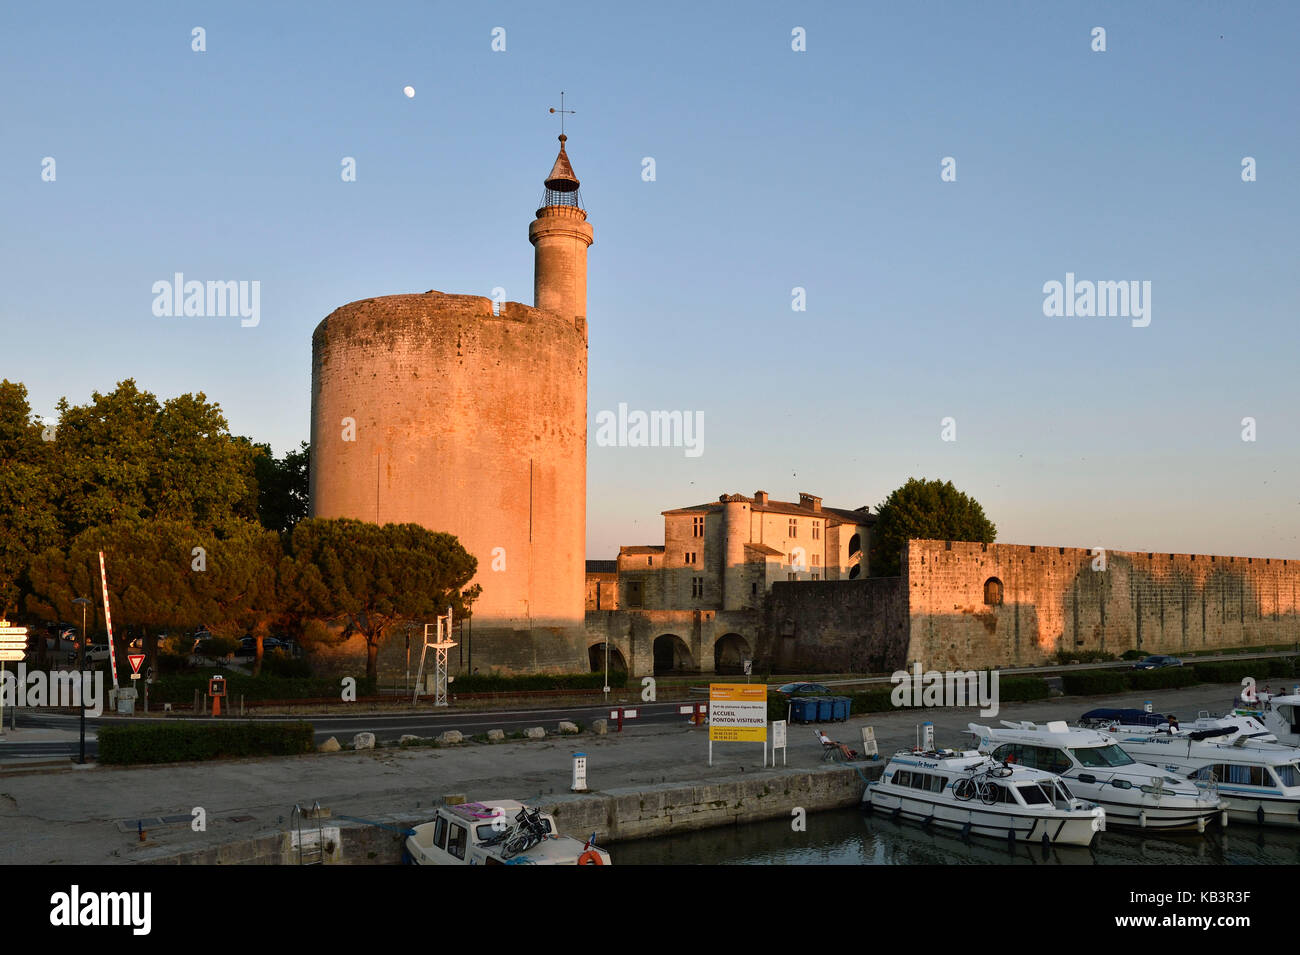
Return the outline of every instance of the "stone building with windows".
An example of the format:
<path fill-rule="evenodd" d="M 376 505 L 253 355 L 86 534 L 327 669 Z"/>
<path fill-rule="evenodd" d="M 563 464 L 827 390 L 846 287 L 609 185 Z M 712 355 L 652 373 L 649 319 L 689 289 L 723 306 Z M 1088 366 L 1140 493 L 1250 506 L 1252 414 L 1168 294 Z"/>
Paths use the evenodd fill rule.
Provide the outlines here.
<path fill-rule="evenodd" d="M 824 507 L 821 498 L 801 491 L 798 502 L 777 501 L 760 489 L 751 497 L 726 493 L 714 502 L 664 511 L 664 545 L 620 547 L 617 564 L 620 608 L 631 610 L 760 610 L 773 584 L 779 581 L 850 580 L 866 575 L 870 530 L 876 519 L 865 506 L 854 510 Z"/>
<path fill-rule="evenodd" d="M 797 502 L 773 500 L 762 490 L 750 497 L 726 493 L 714 502 L 664 511 L 664 544 L 620 547 L 611 601 L 608 569 L 589 569 L 587 611 L 589 654 L 603 660 L 606 639 L 612 641 L 610 653 L 637 673 L 683 671 L 739 672 L 745 659 L 753 659 L 767 629 L 765 616 L 770 594 L 778 584 L 853 581 L 866 577 L 871 528 L 877 519 L 865 506 L 853 510 L 823 506 L 821 497 L 801 492 Z"/>

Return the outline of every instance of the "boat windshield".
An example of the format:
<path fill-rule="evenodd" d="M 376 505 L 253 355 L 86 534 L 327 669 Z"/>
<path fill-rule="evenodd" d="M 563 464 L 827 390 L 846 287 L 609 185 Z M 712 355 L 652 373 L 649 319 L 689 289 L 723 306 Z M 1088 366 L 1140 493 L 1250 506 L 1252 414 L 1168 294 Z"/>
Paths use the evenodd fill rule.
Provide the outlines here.
<path fill-rule="evenodd" d="M 1300 786 L 1300 763 L 1292 763 L 1288 764 L 1276 765 L 1272 767 L 1278 778 L 1282 786 L 1287 787 Z"/>
<path fill-rule="evenodd" d="M 1052 800 L 1050 792 L 1041 784 L 1030 783 L 1016 787 L 1020 794 L 1023 801 L 1028 805 L 1051 804 Z"/>
<path fill-rule="evenodd" d="M 1134 764 L 1135 760 L 1116 744 L 1097 747 L 1080 747 L 1070 748 L 1069 751 L 1083 767 L 1109 767 L 1122 766 Z"/>

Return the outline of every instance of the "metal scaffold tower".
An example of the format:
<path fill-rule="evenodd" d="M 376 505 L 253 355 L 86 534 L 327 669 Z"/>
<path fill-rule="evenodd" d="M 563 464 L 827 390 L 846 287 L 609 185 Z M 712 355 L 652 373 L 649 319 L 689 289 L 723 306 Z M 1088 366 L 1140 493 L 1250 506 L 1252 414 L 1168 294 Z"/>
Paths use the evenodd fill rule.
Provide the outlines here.
<path fill-rule="evenodd" d="M 434 685 L 434 706 L 439 707 L 448 706 L 447 697 L 447 651 L 459 645 L 449 639 L 452 626 L 452 608 L 448 607 L 447 614 L 437 616 L 434 626 L 434 641 L 429 640 L 429 624 L 425 624 L 423 645 L 413 698 L 413 704 L 418 702 L 425 663 L 428 649 L 433 648 L 435 652 Z"/>

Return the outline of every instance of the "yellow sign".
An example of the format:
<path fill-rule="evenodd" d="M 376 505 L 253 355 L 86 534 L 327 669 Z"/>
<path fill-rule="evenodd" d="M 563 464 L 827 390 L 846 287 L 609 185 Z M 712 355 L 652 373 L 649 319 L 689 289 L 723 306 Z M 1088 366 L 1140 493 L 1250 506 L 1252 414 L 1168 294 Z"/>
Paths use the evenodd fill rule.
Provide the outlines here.
<path fill-rule="evenodd" d="M 767 742 L 767 688 L 765 684 L 710 684 L 709 724 L 711 741 Z"/>

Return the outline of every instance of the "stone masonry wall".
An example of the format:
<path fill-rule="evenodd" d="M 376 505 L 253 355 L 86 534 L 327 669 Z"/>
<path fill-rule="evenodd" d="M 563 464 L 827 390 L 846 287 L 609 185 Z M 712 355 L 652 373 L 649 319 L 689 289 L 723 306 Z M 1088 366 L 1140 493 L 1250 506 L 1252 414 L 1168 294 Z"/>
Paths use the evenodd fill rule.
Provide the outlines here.
<path fill-rule="evenodd" d="M 783 670 L 835 672 L 885 672 L 900 668 L 906 660 L 908 641 L 908 612 L 903 578 L 876 578 L 859 580 L 780 582 L 773 585 L 765 617 L 764 638 L 760 643 L 757 655 Z"/>
<path fill-rule="evenodd" d="M 1176 654 L 1196 649 L 1290 643 L 1300 640 L 1300 561 L 1269 558 L 1107 551 L 1104 570 L 1092 568 L 1098 557 L 1089 549 L 911 540 L 904 555 L 911 640 L 905 657 L 936 669 L 1042 664 L 1059 651 L 1099 650 L 1118 655 L 1127 649 Z M 985 604 L 985 583 L 995 577 L 1002 583 L 1002 605 Z"/>

